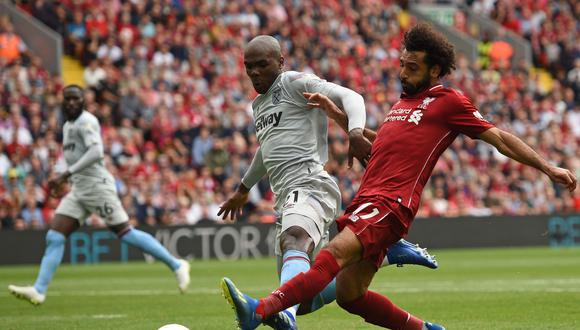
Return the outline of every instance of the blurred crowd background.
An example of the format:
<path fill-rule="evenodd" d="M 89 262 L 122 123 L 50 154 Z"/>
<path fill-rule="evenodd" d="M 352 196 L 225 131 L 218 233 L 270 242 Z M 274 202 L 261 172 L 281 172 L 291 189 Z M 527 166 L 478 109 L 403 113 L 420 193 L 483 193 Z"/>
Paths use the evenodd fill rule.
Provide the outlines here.
<path fill-rule="evenodd" d="M 274 0 L 262 1 L 120 0 L 15 1 L 18 6 L 63 36 L 65 51 L 85 64 L 86 108 L 100 119 L 106 151 L 106 164 L 116 178 L 120 196 L 133 224 L 168 225 L 218 222 L 218 206 L 233 192 L 250 163 L 257 146 L 250 102 L 256 96 L 243 67 L 243 47 L 255 34 L 270 34 L 279 39 L 286 59 L 285 69 L 310 72 L 360 92 L 366 100 L 368 127 L 377 128 L 402 91 L 397 76 L 402 35 L 415 21 L 402 1 L 328 1 Z M 456 71 L 444 80 L 446 85 L 460 89 L 471 98 L 484 116 L 499 127 L 515 133 L 554 164 L 571 169 L 580 178 L 580 54 L 579 31 L 580 1 L 483 0 L 467 2 L 471 8 L 530 40 L 534 53 L 534 68 L 513 61 L 497 60 L 483 52 L 479 62 L 471 63 L 460 54 Z M 29 51 L 5 16 L 0 18 L 0 217 L 1 229 L 47 228 L 58 200 L 47 195 L 47 180 L 65 169 L 60 145 L 62 121 L 60 111 L 62 79 L 50 75 L 39 58 Z M 571 213 L 580 211 L 580 188 L 573 195 L 555 185 L 537 171 L 511 161 L 483 143 L 460 136 L 442 156 L 424 192 L 419 217 L 439 217 Z M 363 173 L 362 167 L 346 168 L 348 142 L 344 133 L 333 123 L 329 131 L 330 160 L 325 168 L 337 179 L 343 195 L 343 208 L 353 198 Z M 266 179 L 252 190 L 243 222 L 274 222 L 273 197 Z M 458 11 L 455 29 L 471 34 L 465 15 Z M 549 82 L 541 81 L 537 67 L 550 74 Z M 104 225 L 97 216 L 87 219 L 91 226 Z"/>

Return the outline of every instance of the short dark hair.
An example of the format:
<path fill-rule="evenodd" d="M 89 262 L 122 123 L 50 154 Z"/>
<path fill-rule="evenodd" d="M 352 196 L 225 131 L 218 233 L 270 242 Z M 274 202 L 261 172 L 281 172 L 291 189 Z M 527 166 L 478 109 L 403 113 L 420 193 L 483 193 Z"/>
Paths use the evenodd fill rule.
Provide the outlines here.
<path fill-rule="evenodd" d="M 443 35 L 433 29 L 432 25 L 425 23 L 419 23 L 405 33 L 403 45 L 407 51 L 422 51 L 426 53 L 425 60 L 429 67 L 437 64 L 441 69 L 439 76 L 440 78 L 450 73 L 456 68 L 456 63 L 454 47 Z"/>
<path fill-rule="evenodd" d="M 75 84 L 70 84 L 66 86 L 65 86 L 63 90 L 63 91 L 69 89 L 75 88 L 79 90 L 81 93 L 84 92 L 84 88 L 79 85 Z"/>

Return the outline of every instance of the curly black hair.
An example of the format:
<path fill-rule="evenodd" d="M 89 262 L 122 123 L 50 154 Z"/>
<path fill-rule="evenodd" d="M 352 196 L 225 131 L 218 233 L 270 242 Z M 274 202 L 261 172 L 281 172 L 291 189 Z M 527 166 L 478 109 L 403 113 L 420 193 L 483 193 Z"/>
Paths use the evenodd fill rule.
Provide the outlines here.
<path fill-rule="evenodd" d="M 439 65 L 440 69 L 439 78 L 440 78 L 450 73 L 456 68 L 456 63 L 454 47 L 443 35 L 433 29 L 432 25 L 425 23 L 419 23 L 405 33 L 403 45 L 407 51 L 422 51 L 426 53 L 425 60 L 428 66 Z"/>

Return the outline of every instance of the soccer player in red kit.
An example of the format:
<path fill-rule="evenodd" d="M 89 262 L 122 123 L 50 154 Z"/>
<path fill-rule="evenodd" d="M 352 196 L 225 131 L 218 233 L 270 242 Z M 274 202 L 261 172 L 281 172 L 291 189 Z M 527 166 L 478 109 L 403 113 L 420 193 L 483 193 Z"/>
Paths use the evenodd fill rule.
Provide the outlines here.
<path fill-rule="evenodd" d="M 405 34 L 401 63 L 400 77 L 403 90 L 400 101 L 394 104 L 377 133 L 365 129 L 364 135 L 373 142 L 370 158 L 358 192 L 343 216 L 337 220 L 339 233 L 318 255 L 310 270 L 295 277 L 266 297 L 258 301 L 240 292 L 229 279 L 223 279 L 222 286 L 225 295 L 234 305 L 241 329 L 254 329 L 267 317 L 297 303 L 310 300 L 336 276 L 337 302 L 345 311 L 362 316 L 366 322 L 390 329 L 417 330 L 440 330 L 442 326 L 423 321 L 398 307 L 383 295 L 367 290 L 383 258 L 386 248 L 406 235 L 417 212 L 422 191 L 439 157 L 460 133 L 482 140 L 494 146 L 504 155 L 541 171 L 572 192 L 576 187 L 576 177 L 568 170 L 551 165 L 517 137 L 488 123 L 468 99 L 458 91 L 441 86 L 440 79 L 455 69 L 454 48 L 445 38 L 426 24 L 418 24 Z M 305 94 L 311 106 L 321 108 L 344 128 L 348 122 L 344 113 L 327 98 L 319 94 Z"/>

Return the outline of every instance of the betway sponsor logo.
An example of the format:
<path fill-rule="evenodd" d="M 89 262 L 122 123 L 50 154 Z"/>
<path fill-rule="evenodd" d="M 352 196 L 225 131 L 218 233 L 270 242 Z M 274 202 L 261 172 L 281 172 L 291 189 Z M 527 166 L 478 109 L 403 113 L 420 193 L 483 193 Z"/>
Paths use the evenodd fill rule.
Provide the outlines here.
<path fill-rule="evenodd" d="M 263 115 L 258 118 L 257 119 L 255 123 L 256 125 L 256 132 L 258 132 L 266 128 L 271 125 L 274 127 L 276 127 L 279 125 L 282 114 L 282 112 L 277 112 L 279 113 L 272 113 L 267 115 Z"/>

